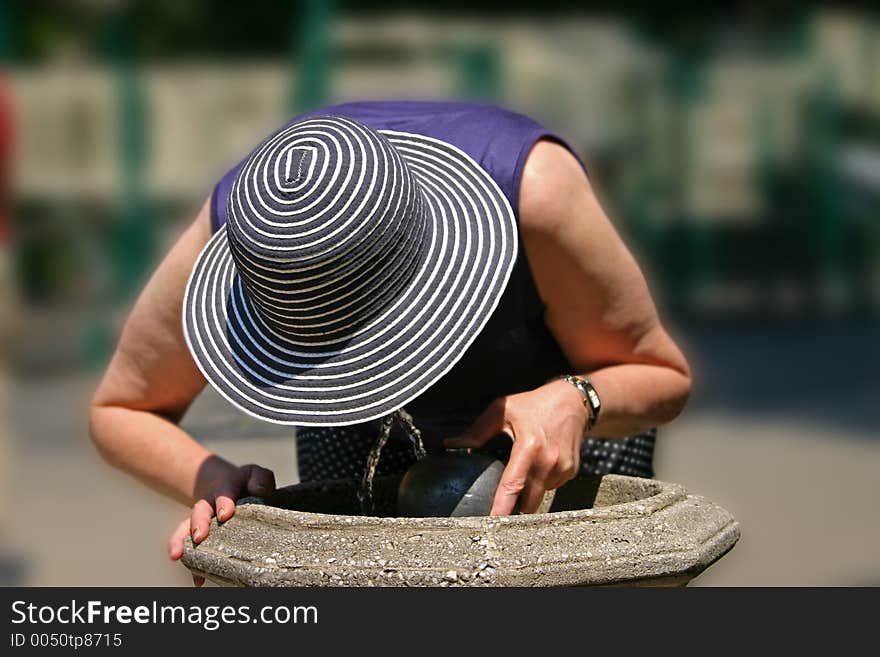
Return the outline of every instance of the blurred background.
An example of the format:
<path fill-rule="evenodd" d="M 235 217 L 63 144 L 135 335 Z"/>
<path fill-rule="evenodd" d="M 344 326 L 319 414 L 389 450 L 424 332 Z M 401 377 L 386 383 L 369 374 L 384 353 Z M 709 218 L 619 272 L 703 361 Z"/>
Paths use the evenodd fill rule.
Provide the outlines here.
<path fill-rule="evenodd" d="M 604 205 L 645 269 L 662 314 L 694 364 L 694 397 L 682 417 L 659 433 L 657 478 L 677 481 L 729 508 L 742 523 L 743 538 L 732 553 L 695 581 L 696 585 L 880 585 L 880 435 L 876 402 L 880 399 L 880 22 L 874 13 L 808 9 L 798 3 L 748 3 L 725 13 L 623 3 L 540 2 L 466 3 L 249 0 L 245 3 L 101 0 L 3 1 L 0 11 L 0 405 L 0 583 L 46 585 L 188 584 L 184 567 L 166 561 L 165 538 L 185 512 L 105 466 L 88 443 L 84 409 L 136 294 L 162 255 L 209 194 L 213 183 L 268 133 L 298 111 L 343 100 L 437 98 L 492 102 L 531 115 L 565 136 L 581 153 Z M 291 430 L 253 422 L 207 391 L 185 419 L 186 428 L 225 457 L 274 468 L 280 485 L 296 482 L 295 447 Z"/>

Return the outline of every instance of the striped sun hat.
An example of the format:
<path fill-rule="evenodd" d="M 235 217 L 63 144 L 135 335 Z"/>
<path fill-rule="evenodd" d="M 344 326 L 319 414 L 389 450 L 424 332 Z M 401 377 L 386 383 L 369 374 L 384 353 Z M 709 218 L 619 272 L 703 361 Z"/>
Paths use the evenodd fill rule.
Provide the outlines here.
<path fill-rule="evenodd" d="M 291 123 L 267 139 L 249 156 L 232 184 L 227 201 L 227 221 L 201 252 L 187 286 L 183 310 L 186 341 L 205 378 L 229 401 L 254 417 L 276 423 L 306 426 L 349 425 L 393 413 L 434 383 L 459 360 L 495 310 L 517 257 L 517 235 L 512 209 L 498 186 L 474 160 L 451 144 L 421 135 L 374 129 L 347 118 L 326 116 Z"/>

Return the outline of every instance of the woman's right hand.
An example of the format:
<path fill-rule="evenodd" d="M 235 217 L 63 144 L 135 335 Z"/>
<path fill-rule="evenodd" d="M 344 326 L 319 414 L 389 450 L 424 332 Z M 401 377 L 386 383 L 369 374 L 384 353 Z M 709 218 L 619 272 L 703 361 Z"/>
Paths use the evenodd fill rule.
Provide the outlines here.
<path fill-rule="evenodd" d="M 272 471 L 254 464 L 237 466 L 213 455 L 203 463 L 198 476 L 194 498 L 196 500 L 188 517 L 181 522 L 170 538 L 168 546 L 169 555 L 172 560 L 179 560 L 183 554 L 186 537 L 191 536 L 194 543 L 198 544 L 208 536 L 211 519 L 216 515 L 219 522 L 224 522 L 233 516 L 235 509 L 235 500 L 250 495 L 265 497 L 275 491 L 275 479 Z M 204 583 L 203 578 L 194 576 L 194 583 L 198 586 Z"/>

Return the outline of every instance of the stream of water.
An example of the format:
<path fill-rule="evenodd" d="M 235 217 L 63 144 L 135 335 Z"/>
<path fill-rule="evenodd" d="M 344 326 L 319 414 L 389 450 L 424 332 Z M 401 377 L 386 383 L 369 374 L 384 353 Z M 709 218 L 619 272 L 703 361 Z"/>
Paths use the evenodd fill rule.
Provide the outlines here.
<path fill-rule="evenodd" d="M 381 456 L 382 450 L 389 439 L 393 427 L 396 422 L 406 433 L 411 443 L 415 457 L 418 461 L 425 457 L 426 453 L 420 430 L 416 427 L 410 414 L 403 409 L 399 409 L 382 420 L 378 436 L 369 454 L 360 488 L 357 495 L 362 515 L 372 515 L 374 511 L 374 503 L 372 493 L 374 476 Z"/>
<path fill-rule="evenodd" d="M 404 409 L 399 409 L 396 413 L 398 423 L 402 426 L 411 442 L 416 460 L 420 460 L 426 456 L 426 450 L 423 443 L 421 430 L 417 428 L 413 421 L 412 416 Z"/>

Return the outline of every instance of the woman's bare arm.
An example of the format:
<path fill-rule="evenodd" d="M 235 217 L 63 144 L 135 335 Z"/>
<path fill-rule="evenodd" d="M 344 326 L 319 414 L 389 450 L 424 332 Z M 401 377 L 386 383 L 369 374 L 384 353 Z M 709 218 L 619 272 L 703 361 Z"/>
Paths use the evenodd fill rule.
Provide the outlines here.
<path fill-rule="evenodd" d="M 579 163 L 563 146 L 544 140 L 536 145 L 527 160 L 520 191 L 520 223 L 523 245 L 541 297 L 545 305 L 545 321 L 570 362 L 581 375 L 590 378 L 601 398 L 602 408 L 598 421 L 589 434 L 606 437 L 623 437 L 672 420 L 682 409 L 689 395 L 691 379 L 687 362 L 661 325 L 642 273 L 602 210 Z M 511 513 L 518 501 L 522 512 L 536 511 L 546 490 L 558 487 L 579 473 L 580 446 L 587 432 L 589 416 L 578 390 L 566 382 L 556 380 L 533 390 L 503 397 L 495 401 L 461 437 L 447 441 L 448 446 L 479 447 L 502 431 L 513 440 L 511 455 L 496 493 L 491 513 L 501 515 Z"/>
<path fill-rule="evenodd" d="M 621 437 L 669 422 L 680 413 L 688 397 L 691 380 L 687 361 L 661 324 L 642 272 L 601 208 L 579 163 L 564 147 L 551 141 L 538 142 L 527 162 L 521 190 L 521 223 L 525 249 L 546 310 L 545 321 L 571 363 L 594 384 L 602 400 L 600 419 L 591 434 L 606 437 Z"/>
<path fill-rule="evenodd" d="M 182 235 L 156 271 L 138 299 L 126 323 L 118 346 L 104 377 L 93 398 L 90 410 L 90 429 L 93 442 L 107 461 L 138 478 L 153 488 L 186 504 L 192 504 L 198 471 L 211 454 L 176 425 L 206 383 L 188 351 L 182 329 L 182 306 L 186 283 L 198 255 L 210 237 L 209 206 L 206 202 L 195 220 Z"/>
<path fill-rule="evenodd" d="M 113 465 L 133 475 L 154 489 L 192 507 L 190 515 L 173 534 L 169 543 L 169 553 L 172 559 L 179 559 L 183 553 L 185 536 L 190 535 L 197 543 L 207 537 L 211 519 L 215 514 L 222 522 L 233 515 L 236 499 L 245 494 L 266 495 L 274 491 L 275 481 L 271 471 L 252 464 L 237 466 L 214 455 L 176 425 L 206 383 L 186 345 L 182 323 L 182 307 L 187 282 L 199 254 L 210 238 L 209 200 L 160 265 L 143 291 L 126 323 L 117 349 L 90 405 L 90 429 L 92 440 L 103 457 Z"/>

